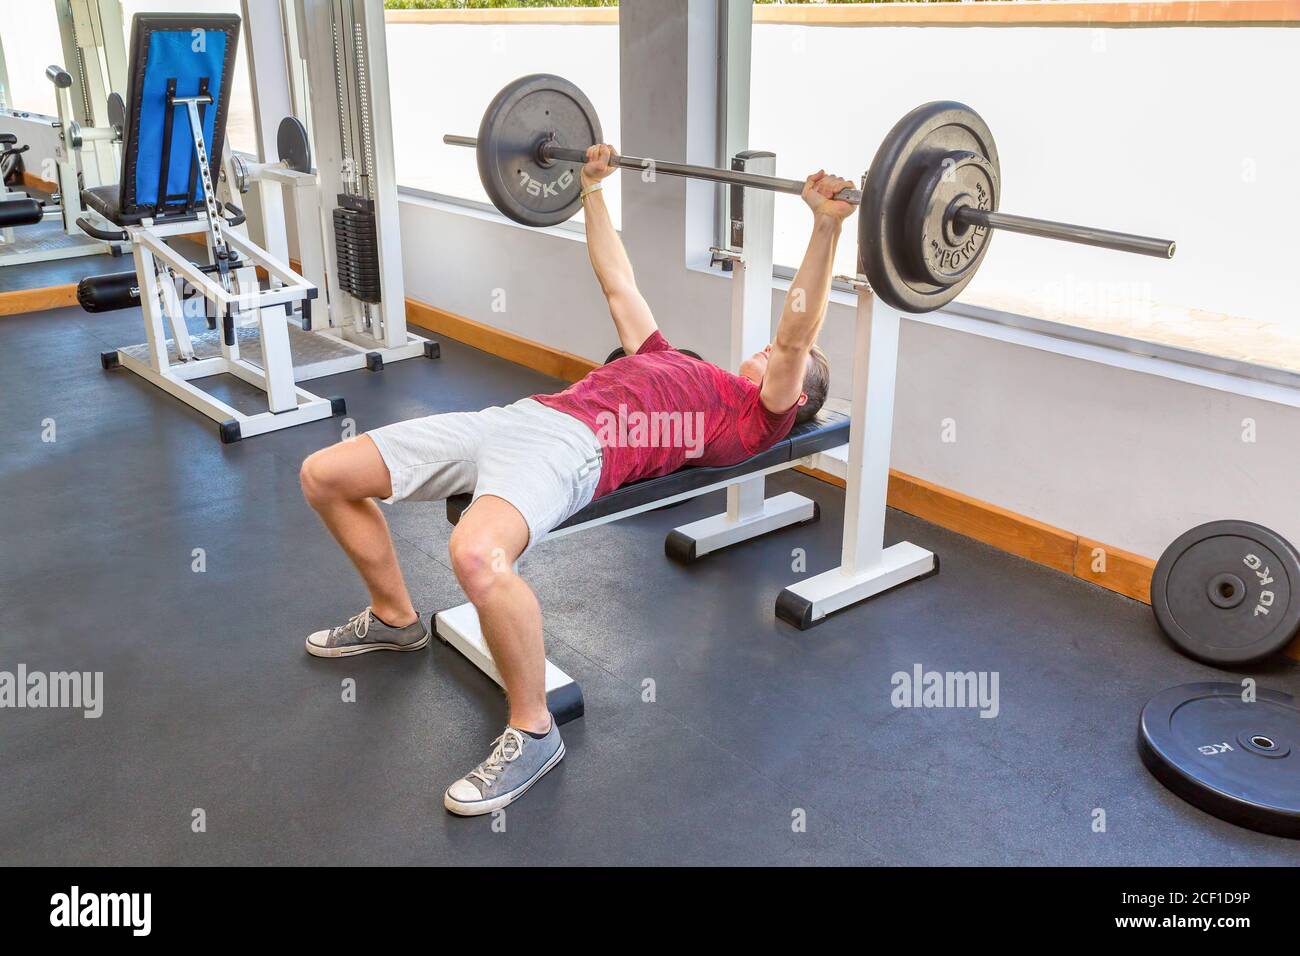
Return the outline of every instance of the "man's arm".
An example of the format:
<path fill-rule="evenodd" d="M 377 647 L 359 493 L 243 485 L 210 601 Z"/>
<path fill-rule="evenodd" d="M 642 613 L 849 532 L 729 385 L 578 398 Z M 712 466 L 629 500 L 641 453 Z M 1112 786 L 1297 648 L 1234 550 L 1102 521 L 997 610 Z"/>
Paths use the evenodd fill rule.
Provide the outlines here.
<path fill-rule="evenodd" d="M 781 413 L 792 407 L 802 395 L 809 354 L 816 341 L 825 316 L 833 271 L 833 261 L 843 220 L 854 211 L 851 204 L 829 198 L 841 189 L 853 185 L 846 180 L 820 172 L 807 179 L 802 196 L 814 212 L 813 232 L 802 262 L 789 289 L 770 354 L 759 398 L 768 412 Z"/>
<path fill-rule="evenodd" d="M 636 286 L 633 270 L 621 240 L 611 221 L 601 190 L 597 189 L 587 193 L 583 201 L 587 247 L 594 271 L 607 300 L 620 342 L 627 355 L 635 354 L 641 346 L 658 328 L 648 305 Z M 612 174 L 616 169 L 609 162 L 613 152 L 612 147 L 598 143 L 587 150 L 588 163 L 581 169 L 581 183 L 584 191 Z"/>

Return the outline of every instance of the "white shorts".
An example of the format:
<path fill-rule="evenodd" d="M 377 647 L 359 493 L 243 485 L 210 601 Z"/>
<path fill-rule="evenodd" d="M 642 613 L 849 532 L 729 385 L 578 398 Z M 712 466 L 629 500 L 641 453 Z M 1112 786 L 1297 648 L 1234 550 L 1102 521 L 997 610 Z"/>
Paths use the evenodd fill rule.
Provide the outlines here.
<path fill-rule="evenodd" d="M 529 527 L 529 548 L 592 500 L 601 473 L 602 451 L 594 433 L 580 420 L 527 398 L 511 405 L 472 412 L 445 413 L 396 423 L 368 432 L 390 472 L 392 495 L 384 501 L 441 500 L 456 494 L 472 493 L 474 502 L 484 495 L 498 496 L 516 507 Z"/>

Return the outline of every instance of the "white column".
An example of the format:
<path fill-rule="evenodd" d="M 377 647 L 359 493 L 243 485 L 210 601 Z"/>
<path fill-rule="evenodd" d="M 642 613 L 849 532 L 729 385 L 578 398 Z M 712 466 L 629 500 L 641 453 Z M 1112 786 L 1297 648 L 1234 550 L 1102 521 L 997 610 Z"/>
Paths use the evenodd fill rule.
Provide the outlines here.
<path fill-rule="evenodd" d="M 734 262 L 732 282 L 732 319 L 729 370 L 738 373 L 741 362 L 769 345 L 772 333 L 771 297 L 772 293 L 775 194 L 769 190 L 745 189 L 743 193 L 743 258 Z M 763 513 L 766 480 L 759 476 L 731 486 L 727 493 L 727 520 L 736 523 Z M 776 166 L 775 154 L 768 152 L 751 151 L 739 155 L 745 160 L 745 171 L 761 175 L 774 175 Z"/>

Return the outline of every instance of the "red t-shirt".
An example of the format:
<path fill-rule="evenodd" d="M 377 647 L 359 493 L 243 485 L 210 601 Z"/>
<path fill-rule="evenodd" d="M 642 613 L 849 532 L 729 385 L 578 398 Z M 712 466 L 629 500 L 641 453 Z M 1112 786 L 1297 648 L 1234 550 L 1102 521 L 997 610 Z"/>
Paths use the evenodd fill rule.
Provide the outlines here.
<path fill-rule="evenodd" d="M 539 403 L 577 418 L 593 430 L 603 450 L 602 472 L 595 493 L 596 498 L 629 483 L 674 472 L 685 466 L 736 464 L 770 447 L 788 433 L 799 406 L 775 414 L 762 407 L 759 388 L 748 380 L 673 349 L 658 330 L 643 343 L 637 353 L 598 368 L 559 394 L 531 396 Z"/>

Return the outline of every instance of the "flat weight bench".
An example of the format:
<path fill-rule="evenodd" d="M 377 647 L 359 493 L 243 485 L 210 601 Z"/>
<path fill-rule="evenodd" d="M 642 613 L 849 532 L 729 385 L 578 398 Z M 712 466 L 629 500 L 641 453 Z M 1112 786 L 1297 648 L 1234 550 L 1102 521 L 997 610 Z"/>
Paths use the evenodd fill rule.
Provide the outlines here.
<path fill-rule="evenodd" d="M 816 454 L 848 444 L 850 428 L 848 416 L 824 409 L 815 419 L 795 426 L 787 436 L 760 454 L 731 466 L 686 467 L 670 474 L 626 485 L 594 501 L 546 535 L 548 540 L 723 489 L 793 467 Z M 673 529 L 665 540 L 665 553 L 673 559 L 686 564 L 708 553 L 780 528 L 817 520 L 821 516 L 816 503 L 793 493 L 784 493 L 764 502 L 765 509 L 750 520 L 725 513 Z M 473 606 L 467 603 L 436 614 L 433 628 L 440 639 L 459 650 L 499 684 L 503 683 L 490 655 Z M 580 685 L 548 660 L 546 664 L 547 706 L 561 724 L 584 713 Z M 448 521 L 456 525 L 473 498 L 467 493 L 446 499 Z"/>
<path fill-rule="evenodd" d="M 296 386 L 287 319 L 297 305 L 307 317 L 318 287 L 234 229 L 245 220 L 239 208 L 217 199 L 212 168 L 222 155 L 241 20 L 237 15 L 135 14 L 132 24 L 127 96 L 124 105 L 121 183 L 84 189 L 80 197 L 89 214 L 76 222 L 88 236 L 108 242 L 130 242 L 136 273 L 83 278 L 77 298 L 84 309 L 94 312 L 140 303 L 147 342 L 102 353 L 104 368 L 125 367 L 219 423 L 221 441 L 229 442 L 345 412 L 343 400 L 322 398 Z M 267 410 L 248 415 L 216 397 L 196 382 L 218 374 L 232 375 L 264 392 Z M 191 337 L 182 293 L 186 285 L 198 291 L 211 329 Z M 208 263 L 195 263 L 168 244 L 167 240 L 199 231 L 205 235 Z M 251 344 L 255 327 L 260 351 L 257 364 L 240 355 L 241 340 Z M 268 275 L 270 288 L 262 289 L 257 274 L 259 267 Z"/>

